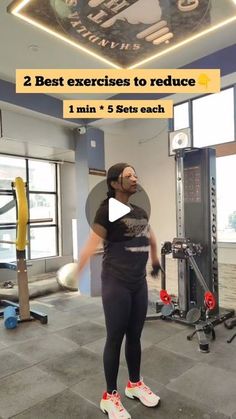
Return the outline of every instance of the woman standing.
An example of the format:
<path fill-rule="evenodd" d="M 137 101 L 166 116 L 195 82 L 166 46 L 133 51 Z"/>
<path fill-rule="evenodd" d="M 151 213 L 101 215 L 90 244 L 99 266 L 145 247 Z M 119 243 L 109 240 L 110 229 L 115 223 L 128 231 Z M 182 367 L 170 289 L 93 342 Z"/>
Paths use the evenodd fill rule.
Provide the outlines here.
<path fill-rule="evenodd" d="M 137 398 L 147 407 L 153 407 L 158 405 L 160 398 L 145 385 L 140 375 L 141 353 L 141 346 L 140 339 L 147 311 L 148 301 L 146 274 L 146 266 L 150 250 L 150 254 L 153 269 L 151 275 L 157 276 L 160 268 L 155 237 L 148 223 L 148 216 L 142 208 L 129 204 L 129 199 L 137 190 L 137 176 L 133 167 L 125 163 L 118 163 L 109 169 L 107 175 L 108 194 L 106 200 L 102 202 L 96 214 L 92 233 L 80 255 L 78 267 L 79 274 L 102 240 L 104 241 L 104 253 L 102 271 L 102 297 L 107 333 L 107 337 L 103 355 L 104 367 L 107 388 L 103 395 L 100 405 L 101 410 L 111 418 L 120 418 L 125 419 L 132 418 L 122 404 L 117 389 L 117 380 L 121 347 L 124 336 L 126 336 L 125 353 L 129 375 L 129 380 L 125 389 L 126 396 L 132 399 Z M 130 207 L 130 212 L 114 222 L 109 221 L 109 198 L 113 198 Z"/>

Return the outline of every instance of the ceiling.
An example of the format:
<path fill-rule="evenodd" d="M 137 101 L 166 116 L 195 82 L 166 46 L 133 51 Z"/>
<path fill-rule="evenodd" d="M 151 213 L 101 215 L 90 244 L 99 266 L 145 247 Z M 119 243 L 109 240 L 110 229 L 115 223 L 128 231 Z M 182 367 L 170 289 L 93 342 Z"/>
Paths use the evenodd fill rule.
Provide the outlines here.
<path fill-rule="evenodd" d="M 64 42 L 8 13 L 6 9 L 12 1 L 9 0 L 1 0 L 0 5 L 0 79 L 15 82 L 15 69 L 20 68 L 69 68 L 80 69 L 93 68 L 95 69 L 112 67 L 107 64 L 92 56 Z M 198 59 L 235 43 L 236 20 L 220 29 L 212 32 L 168 53 L 161 56 L 140 67 L 141 68 L 178 68 Z M 224 16 L 225 10 L 228 7 L 236 12 L 236 5 L 233 0 L 211 0 L 214 5 L 216 18 L 219 20 L 219 16 Z M 63 98 L 67 97 L 71 98 L 76 95 L 61 95 L 56 95 Z M 81 93 L 80 98 L 87 96 Z M 110 96 L 102 94 L 103 98 Z M 42 0 L 46 2 L 50 3 L 50 0 Z M 99 97 L 94 94 L 94 98 Z"/>
<path fill-rule="evenodd" d="M 177 45 L 184 44 L 202 33 L 206 33 L 225 22 L 235 20 L 236 16 L 234 0 L 134 0 L 14 0 L 10 6 L 10 12 L 30 24 L 55 36 L 81 50 L 85 50 L 110 66 L 121 68 L 137 68 L 145 62 L 150 62 L 154 57 L 158 57 L 167 51 L 173 51 Z"/>
<path fill-rule="evenodd" d="M 19 68 L 30 68 L 85 69 L 96 69 L 111 68 L 111 66 L 88 54 L 70 45 L 69 45 L 41 30 L 8 13 L 7 8 L 12 0 L 0 0 L 0 79 L 15 83 L 15 70 Z M 177 68 L 185 66 L 201 58 L 235 44 L 236 24 L 236 20 L 220 29 L 209 33 L 205 36 L 197 39 L 188 44 L 163 55 L 139 67 L 140 68 Z M 22 150 L 24 155 L 68 161 L 74 162 L 74 152 L 33 145 L 22 143 L 20 149 L 18 142 L 9 139 L 1 144 L 1 152 L 6 153 L 19 154 L 19 149 Z M 61 99 L 68 98 L 90 98 L 94 99 L 101 98 L 105 99 L 114 95 L 112 94 L 95 94 L 91 95 L 81 94 L 57 94 L 56 97 Z M 219 16 L 224 13 L 225 7 L 229 5 L 235 7 L 235 15 L 236 13 L 236 1 L 232 0 L 212 0 L 216 7 L 217 13 Z M 102 124 L 109 123 L 109 130 L 113 121 L 109 120 L 105 121 L 103 119 Z M 1 100 L 1 91 L 0 93 L 0 106 L 4 108 L 4 104 Z M 117 120 L 113 120 L 117 125 L 121 122 Z M 49 2 L 52 0 L 42 0 Z M 98 126 L 102 123 L 98 121 Z M 147 4 L 150 0 L 146 0 Z"/>

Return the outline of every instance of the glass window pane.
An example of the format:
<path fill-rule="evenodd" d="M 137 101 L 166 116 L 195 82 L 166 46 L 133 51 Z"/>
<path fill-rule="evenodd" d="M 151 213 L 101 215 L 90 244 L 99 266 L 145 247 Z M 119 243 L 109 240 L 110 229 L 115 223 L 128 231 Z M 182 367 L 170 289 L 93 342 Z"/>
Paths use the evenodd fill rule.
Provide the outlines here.
<path fill-rule="evenodd" d="M 44 191 L 48 191 L 52 192 L 56 191 L 56 182 L 55 169 L 56 165 L 53 163 L 38 161 L 33 160 L 29 160 L 29 190 Z"/>
<path fill-rule="evenodd" d="M 22 177 L 25 182 L 26 178 L 26 166 L 25 159 L 14 158 L 10 157 L 2 156 L 0 154 L 0 189 L 10 189 L 12 188 L 11 184 L 15 179 L 17 177 Z"/>
<path fill-rule="evenodd" d="M 187 102 L 184 103 L 179 105 L 175 105 L 174 108 L 174 130 L 177 130 L 189 127 L 189 103 Z"/>
<path fill-rule="evenodd" d="M 193 100 L 193 142 L 195 147 L 204 147 L 234 141 L 235 132 L 234 131 L 234 95 L 233 88 L 231 88 L 221 92 Z"/>
<path fill-rule="evenodd" d="M 32 228 L 32 226 L 30 230 L 31 248 L 31 259 L 32 259 L 55 256 L 57 255 L 56 236 L 56 227 L 46 227 Z"/>
<path fill-rule="evenodd" d="M 0 261 L 2 262 L 6 262 L 15 261 L 16 259 L 16 249 L 15 244 L 0 243 Z M 10 241 L 15 241 L 16 239 L 16 229 L 12 228 L 14 229 L 6 229 L 0 230 L 0 242 L 1 240 Z"/>
<path fill-rule="evenodd" d="M 42 194 L 30 193 L 30 220 L 41 219 L 43 220 L 48 218 L 52 218 L 53 219 L 47 223 L 55 223 L 56 221 L 55 211 L 56 205 L 56 196 L 54 195 Z M 43 222 L 46 223 L 46 221 Z"/>
<path fill-rule="evenodd" d="M 236 242 L 236 188 L 232 187 L 232 179 L 236 179 L 236 154 L 235 155 L 222 157 L 216 159 L 217 179 L 217 215 L 218 237 L 218 241 L 223 242 Z"/>
<path fill-rule="evenodd" d="M 13 200 L 13 195 L 12 196 L 8 195 L 0 195 L 0 224 L 8 222 L 9 223 L 16 222 L 16 205 L 15 200 Z M 8 205 L 11 205 L 12 201 L 13 201 L 15 207 L 8 209 Z M 4 206 L 6 212 L 2 213 Z"/>

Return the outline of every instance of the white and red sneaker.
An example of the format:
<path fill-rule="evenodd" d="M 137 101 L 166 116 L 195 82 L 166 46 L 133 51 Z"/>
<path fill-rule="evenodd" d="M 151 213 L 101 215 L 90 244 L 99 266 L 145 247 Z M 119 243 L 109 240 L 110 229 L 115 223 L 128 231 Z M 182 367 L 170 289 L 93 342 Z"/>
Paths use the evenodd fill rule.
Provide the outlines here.
<path fill-rule="evenodd" d="M 104 392 L 103 397 L 100 403 L 100 407 L 103 412 L 108 414 L 109 419 L 131 419 L 130 415 L 124 407 L 121 402 L 120 396 L 118 392 L 117 391 L 113 391 L 111 395 L 106 392 Z"/>
<path fill-rule="evenodd" d="M 129 381 L 126 387 L 125 392 L 126 396 L 132 399 L 137 398 L 141 401 L 142 404 L 148 407 L 153 407 L 157 406 L 160 400 L 160 397 L 153 393 L 148 386 L 146 386 L 142 380 L 142 378 L 140 381 L 136 383 L 132 383 Z"/>

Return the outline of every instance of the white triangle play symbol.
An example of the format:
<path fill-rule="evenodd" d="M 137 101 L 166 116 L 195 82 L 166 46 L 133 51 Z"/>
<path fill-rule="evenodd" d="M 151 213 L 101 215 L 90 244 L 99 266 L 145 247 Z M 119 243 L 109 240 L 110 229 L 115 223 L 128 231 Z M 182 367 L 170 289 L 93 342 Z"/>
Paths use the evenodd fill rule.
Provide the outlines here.
<path fill-rule="evenodd" d="M 127 214 L 131 211 L 130 207 L 122 203 L 114 198 L 110 198 L 109 200 L 108 213 L 108 217 L 110 222 L 113 222 Z"/>

